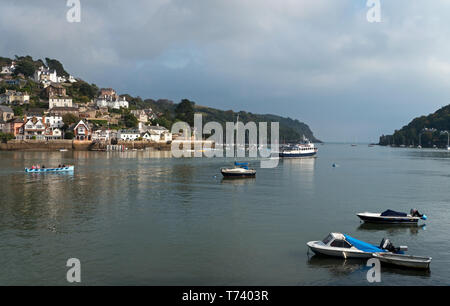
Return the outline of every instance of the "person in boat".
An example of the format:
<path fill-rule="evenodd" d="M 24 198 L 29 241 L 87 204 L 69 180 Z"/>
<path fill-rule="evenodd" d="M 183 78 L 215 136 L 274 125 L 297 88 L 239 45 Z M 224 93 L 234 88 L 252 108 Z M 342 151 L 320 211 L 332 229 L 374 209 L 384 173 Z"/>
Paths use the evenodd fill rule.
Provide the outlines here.
<path fill-rule="evenodd" d="M 43 166 L 40 168 L 45 169 L 46 168 L 45 165 L 41 165 Z"/>

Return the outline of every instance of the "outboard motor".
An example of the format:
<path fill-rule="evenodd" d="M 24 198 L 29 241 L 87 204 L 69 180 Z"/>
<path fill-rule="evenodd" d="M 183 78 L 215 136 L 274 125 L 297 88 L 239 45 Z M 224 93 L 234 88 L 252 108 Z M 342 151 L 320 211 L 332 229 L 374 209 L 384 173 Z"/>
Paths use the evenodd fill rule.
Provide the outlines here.
<path fill-rule="evenodd" d="M 407 246 L 405 246 L 395 247 L 389 239 L 385 238 L 383 238 L 380 244 L 380 248 L 389 252 L 395 253 L 398 254 L 402 254 L 403 252 L 408 250 Z"/>
<path fill-rule="evenodd" d="M 418 210 L 416 209 L 411 209 L 410 211 L 410 215 L 413 217 L 418 217 L 422 219 L 423 220 L 427 220 L 427 216 L 423 214 L 420 214 Z"/>

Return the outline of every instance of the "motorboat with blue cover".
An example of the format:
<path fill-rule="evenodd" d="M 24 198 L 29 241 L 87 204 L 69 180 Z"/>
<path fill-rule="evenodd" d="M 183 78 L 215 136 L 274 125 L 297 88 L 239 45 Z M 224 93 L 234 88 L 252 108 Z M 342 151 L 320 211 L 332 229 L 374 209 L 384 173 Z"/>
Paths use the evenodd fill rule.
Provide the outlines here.
<path fill-rule="evenodd" d="M 25 172 L 30 173 L 40 173 L 59 172 L 67 172 L 74 171 L 74 167 L 72 164 L 71 166 L 67 166 L 54 168 L 25 168 Z"/>
<path fill-rule="evenodd" d="M 395 247 L 388 239 L 384 238 L 381 242 L 379 246 L 376 246 L 359 240 L 347 235 L 340 233 L 330 233 L 323 241 L 311 241 L 307 243 L 307 246 L 316 254 L 346 258 L 371 258 L 374 253 L 383 253 L 388 252 L 396 254 L 404 254 L 402 253 L 408 249 L 404 246 L 400 247 Z"/>
<path fill-rule="evenodd" d="M 256 170 L 254 169 L 250 169 L 249 167 L 249 163 L 240 163 L 236 162 L 234 163 L 235 167 L 233 168 L 222 168 L 221 171 L 222 175 L 227 178 L 248 178 L 255 177 L 256 175 Z"/>
<path fill-rule="evenodd" d="M 379 223 L 400 224 L 417 224 L 419 220 L 427 220 L 427 216 L 419 213 L 418 209 L 411 209 L 409 214 L 402 212 L 398 212 L 389 209 L 381 213 L 369 213 L 371 212 L 359 213 L 356 215 L 365 222 L 374 223 Z"/>

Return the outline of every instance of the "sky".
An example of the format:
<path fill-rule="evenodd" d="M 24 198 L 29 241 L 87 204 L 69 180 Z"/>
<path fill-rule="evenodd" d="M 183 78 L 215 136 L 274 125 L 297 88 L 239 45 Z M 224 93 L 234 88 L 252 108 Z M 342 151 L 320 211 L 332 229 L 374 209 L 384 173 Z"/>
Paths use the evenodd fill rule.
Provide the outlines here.
<path fill-rule="evenodd" d="M 101 87 L 114 87 L 119 93 L 155 99 L 166 98 L 177 102 L 186 97 L 198 104 L 228 110 L 270 113 L 295 118 L 309 125 L 317 138 L 326 141 L 361 142 L 376 142 L 381 134 L 389 134 L 407 124 L 415 117 L 431 113 L 450 102 L 450 1 L 397 0 L 393 1 L 381 0 L 381 22 L 370 23 L 367 19 L 367 0 L 135 0 L 131 1 L 107 0 L 81 0 L 81 21 L 69 23 L 66 17 L 69 8 L 66 0 L 0 0 L 0 56 L 30 55 L 36 58 L 55 58 L 61 61 L 69 73 Z"/>

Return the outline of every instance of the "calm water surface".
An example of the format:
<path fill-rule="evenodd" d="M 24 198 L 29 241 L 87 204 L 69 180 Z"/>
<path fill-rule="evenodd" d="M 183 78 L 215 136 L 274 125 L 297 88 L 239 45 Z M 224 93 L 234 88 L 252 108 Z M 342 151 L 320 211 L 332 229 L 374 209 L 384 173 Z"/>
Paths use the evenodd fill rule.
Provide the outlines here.
<path fill-rule="evenodd" d="M 319 158 L 282 161 L 276 169 L 258 169 L 257 179 L 223 181 L 218 168 L 231 164 L 234 160 L 218 159 L 174 159 L 165 157 L 163 153 L 135 152 L 115 153 L 93 152 L 0 152 L 0 285 L 66 285 L 66 260 L 73 257 L 82 260 L 82 284 L 89 285 L 365 285 L 367 269 L 362 261 L 320 258 L 307 253 L 306 241 L 323 239 L 331 231 L 346 233 L 362 240 L 378 244 L 383 237 L 388 237 L 397 245 L 408 245 L 410 254 L 432 256 L 433 260 L 429 273 L 382 267 L 382 285 L 450 285 L 450 191 L 450 151 L 403 149 L 328 144 L 319 147 Z M 367 211 L 381 211 L 388 208 L 407 211 L 411 208 L 418 208 L 430 217 L 425 227 L 391 227 L 369 226 L 361 224 L 355 213 Z M 25 174 L 23 168 L 36 163 L 48 165 L 76 164 L 74 174 Z"/>

